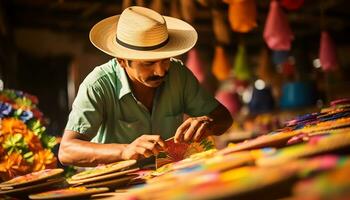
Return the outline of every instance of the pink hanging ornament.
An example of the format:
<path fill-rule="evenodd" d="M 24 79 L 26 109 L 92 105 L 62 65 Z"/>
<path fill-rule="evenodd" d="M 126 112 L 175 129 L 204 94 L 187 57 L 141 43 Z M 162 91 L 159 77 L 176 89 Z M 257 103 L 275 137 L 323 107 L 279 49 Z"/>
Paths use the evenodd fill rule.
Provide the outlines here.
<path fill-rule="evenodd" d="M 267 17 L 264 31 L 263 36 L 269 48 L 273 50 L 290 50 L 291 46 L 291 42 L 294 38 L 293 34 L 290 28 L 287 20 L 285 15 L 279 5 L 278 1 L 271 1 L 270 5 L 270 9 Z"/>
<path fill-rule="evenodd" d="M 227 108 L 231 114 L 232 115 L 234 115 L 238 113 L 241 107 L 241 103 L 237 94 L 238 93 L 230 92 L 232 91 L 219 90 L 216 94 L 215 96 L 217 100 Z"/>
<path fill-rule="evenodd" d="M 203 65 L 201 62 L 197 49 L 193 48 L 188 52 L 188 56 L 187 60 L 186 65 L 192 72 L 201 84 L 203 82 L 205 78 L 205 74 L 203 69 Z"/>
<path fill-rule="evenodd" d="M 321 34 L 320 47 L 319 56 L 322 68 L 325 72 L 333 71 L 337 70 L 338 67 L 338 63 L 336 53 L 336 49 L 332 39 L 329 34 L 328 32 L 324 31 Z"/>

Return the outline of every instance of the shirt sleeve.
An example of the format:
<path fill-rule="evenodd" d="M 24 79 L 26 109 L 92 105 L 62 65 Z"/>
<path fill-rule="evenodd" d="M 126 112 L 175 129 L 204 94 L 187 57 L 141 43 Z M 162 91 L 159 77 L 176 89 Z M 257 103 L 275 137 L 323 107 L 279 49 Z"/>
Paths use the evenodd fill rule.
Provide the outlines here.
<path fill-rule="evenodd" d="M 71 112 L 70 112 L 68 121 L 65 129 L 75 131 L 84 134 L 91 134 L 96 135 L 101 124 L 103 116 L 103 102 L 102 98 L 101 91 L 97 85 L 88 85 L 84 83 L 80 85 L 78 93 L 73 103 Z"/>
<path fill-rule="evenodd" d="M 219 104 L 219 102 L 215 99 L 213 95 L 212 95 L 202 87 L 191 71 L 185 66 L 182 66 L 182 75 L 184 78 L 184 95 L 185 109 L 185 113 L 191 116 L 201 116 L 210 114 Z"/>

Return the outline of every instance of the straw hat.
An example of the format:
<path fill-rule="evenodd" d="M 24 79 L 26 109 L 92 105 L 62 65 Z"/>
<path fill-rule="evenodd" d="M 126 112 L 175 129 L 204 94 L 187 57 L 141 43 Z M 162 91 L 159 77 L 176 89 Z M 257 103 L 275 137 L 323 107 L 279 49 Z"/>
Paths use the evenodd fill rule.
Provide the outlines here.
<path fill-rule="evenodd" d="M 153 10 L 147 8 L 136 6 L 125 8 L 121 15 L 118 15 L 107 18 L 97 23 L 90 31 L 90 41 L 100 50 L 114 57 L 132 60 L 155 60 L 167 58 L 179 55 L 184 53 L 191 49 L 195 44 L 197 40 L 197 33 L 193 27 L 184 21 L 171 17 L 161 15 Z"/>

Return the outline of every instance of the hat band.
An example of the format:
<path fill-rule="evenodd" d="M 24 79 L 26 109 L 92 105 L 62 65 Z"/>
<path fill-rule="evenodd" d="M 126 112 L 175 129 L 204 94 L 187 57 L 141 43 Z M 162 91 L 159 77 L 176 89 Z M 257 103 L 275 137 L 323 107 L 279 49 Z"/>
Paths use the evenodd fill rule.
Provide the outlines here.
<path fill-rule="evenodd" d="M 126 43 L 120 40 L 116 37 L 116 39 L 117 43 L 125 47 L 130 49 L 137 50 L 145 51 L 157 49 L 164 46 L 168 43 L 169 39 L 169 35 L 166 40 L 159 44 L 151 46 L 137 46 Z"/>

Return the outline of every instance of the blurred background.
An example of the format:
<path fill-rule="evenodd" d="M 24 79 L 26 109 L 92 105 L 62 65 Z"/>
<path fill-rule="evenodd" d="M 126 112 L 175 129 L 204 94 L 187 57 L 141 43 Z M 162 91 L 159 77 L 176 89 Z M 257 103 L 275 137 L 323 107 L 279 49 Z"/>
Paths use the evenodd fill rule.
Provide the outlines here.
<path fill-rule="evenodd" d="M 230 131 L 242 134 L 229 134 L 221 139 L 225 141 L 236 141 L 243 138 L 266 133 L 282 126 L 284 121 L 297 115 L 317 111 L 334 99 L 349 98 L 350 72 L 350 21 L 349 2 L 345 0 L 282 0 L 278 1 L 260 0 L 142 0 L 106 0 L 102 1 L 88 0 L 12 0 L 0 2 L 0 76 L 6 88 L 21 90 L 37 96 L 39 100 L 39 107 L 49 120 L 48 131 L 51 135 L 61 136 L 73 101 L 80 83 L 93 68 L 108 61 L 111 57 L 97 50 L 89 41 L 89 32 L 93 25 L 104 18 L 121 13 L 124 8 L 133 5 L 137 5 L 149 7 L 163 14 L 183 19 L 194 26 L 198 32 L 199 38 L 195 48 L 180 57 L 192 71 L 204 87 L 228 108 L 236 120 Z"/>

